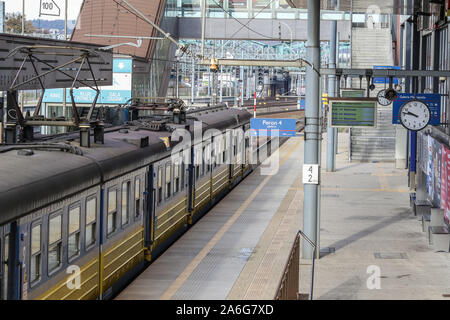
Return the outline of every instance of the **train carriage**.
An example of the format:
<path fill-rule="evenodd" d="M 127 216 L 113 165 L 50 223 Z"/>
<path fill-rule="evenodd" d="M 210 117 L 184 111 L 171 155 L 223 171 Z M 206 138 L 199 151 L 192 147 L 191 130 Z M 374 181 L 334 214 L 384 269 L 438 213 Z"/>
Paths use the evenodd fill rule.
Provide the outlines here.
<path fill-rule="evenodd" d="M 4 146 L 0 151 L 0 171 L 6 179 L 0 183 L 0 219 L 1 299 L 109 299 L 117 293 L 227 193 L 252 170 L 250 138 L 241 133 L 249 127 L 250 114 L 246 111 L 226 108 L 222 110 L 203 111 L 191 115 L 184 125 L 167 124 L 166 130 L 151 130 L 147 127 L 137 127 L 130 124 L 106 130 L 104 144 L 82 149 L 73 135 L 44 143 Z M 187 128 L 194 137 L 193 121 L 203 122 L 202 139 L 191 144 L 189 152 L 192 163 L 187 164 L 179 158 L 171 155 L 178 142 L 170 140 L 172 131 L 177 128 Z M 214 134 L 203 134 L 210 129 Z"/>

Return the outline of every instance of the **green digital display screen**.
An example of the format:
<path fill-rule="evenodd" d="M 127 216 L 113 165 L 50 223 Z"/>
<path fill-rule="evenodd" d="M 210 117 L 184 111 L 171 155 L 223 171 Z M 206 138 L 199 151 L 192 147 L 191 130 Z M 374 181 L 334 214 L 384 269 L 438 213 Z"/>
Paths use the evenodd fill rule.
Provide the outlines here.
<path fill-rule="evenodd" d="M 376 124 L 377 101 L 331 101 L 331 126 L 336 127 L 374 127 Z"/>
<path fill-rule="evenodd" d="M 341 97 L 344 98 L 363 98 L 367 95 L 366 94 L 365 90 L 355 89 L 342 89 L 341 92 Z"/>

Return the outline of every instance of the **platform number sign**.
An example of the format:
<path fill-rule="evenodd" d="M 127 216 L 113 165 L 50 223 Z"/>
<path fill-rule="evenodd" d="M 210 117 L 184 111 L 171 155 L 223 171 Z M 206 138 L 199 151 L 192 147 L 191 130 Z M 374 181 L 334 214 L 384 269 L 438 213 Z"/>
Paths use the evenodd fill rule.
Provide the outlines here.
<path fill-rule="evenodd" d="M 303 166 L 303 184 L 315 184 L 315 185 L 319 184 L 319 165 L 317 164 L 308 164 Z"/>
<path fill-rule="evenodd" d="M 51 16 L 60 16 L 60 9 L 54 0 L 40 0 L 40 10 L 39 14 L 40 16 L 44 15 Z"/>

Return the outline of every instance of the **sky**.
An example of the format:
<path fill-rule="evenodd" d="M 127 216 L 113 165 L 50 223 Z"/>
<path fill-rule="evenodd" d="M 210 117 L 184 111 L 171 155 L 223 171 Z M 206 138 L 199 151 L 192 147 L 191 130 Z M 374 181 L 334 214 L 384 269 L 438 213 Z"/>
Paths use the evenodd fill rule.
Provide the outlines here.
<path fill-rule="evenodd" d="M 30 20 L 39 18 L 40 0 L 25 0 L 25 14 L 26 18 Z M 68 0 L 68 20 L 76 20 L 78 16 L 80 9 L 81 4 L 83 0 Z M 22 12 L 22 0 L 0 0 L 1 1 L 5 2 L 6 13 Z M 41 16 L 40 18 L 46 20 L 53 20 L 64 19 L 64 12 L 65 0 L 41 0 L 46 2 L 53 1 L 60 9 L 60 17 L 52 16 Z"/>

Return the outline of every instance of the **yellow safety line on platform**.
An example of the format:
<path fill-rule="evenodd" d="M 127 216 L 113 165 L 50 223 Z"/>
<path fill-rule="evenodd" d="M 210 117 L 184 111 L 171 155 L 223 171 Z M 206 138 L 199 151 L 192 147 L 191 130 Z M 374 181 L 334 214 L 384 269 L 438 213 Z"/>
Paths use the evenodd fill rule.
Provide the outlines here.
<path fill-rule="evenodd" d="M 166 291 L 161 295 L 160 300 L 170 300 L 176 292 L 177 292 L 206 256 L 222 238 L 228 230 L 240 216 L 268 182 L 272 176 L 267 176 L 258 186 L 242 205 L 238 209 L 204 247 L 183 271 Z M 284 164 L 285 162 L 298 147 L 304 139 L 302 137 L 281 161 L 280 166 Z"/>
<path fill-rule="evenodd" d="M 389 189 L 388 183 L 385 174 L 384 176 L 384 171 L 380 164 L 381 163 L 377 163 L 377 175 L 378 179 L 381 189 Z"/>

